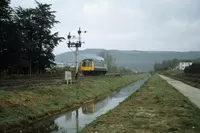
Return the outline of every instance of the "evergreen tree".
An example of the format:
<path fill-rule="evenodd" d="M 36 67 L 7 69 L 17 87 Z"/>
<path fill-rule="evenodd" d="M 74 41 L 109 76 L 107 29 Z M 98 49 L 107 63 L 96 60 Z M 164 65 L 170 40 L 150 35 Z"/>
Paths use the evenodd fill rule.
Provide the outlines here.
<path fill-rule="evenodd" d="M 29 60 L 29 64 L 30 74 L 32 70 L 41 72 L 42 71 L 47 67 L 51 67 L 54 63 L 53 64 L 54 59 L 53 50 L 57 44 L 65 38 L 58 36 L 58 32 L 54 33 L 51 32 L 51 30 L 58 21 L 55 18 L 55 11 L 51 11 L 51 4 L 44 4 L 37 2 L 35 3 L 37 4 L 36 8 L 27 8 L 27 9 L 20 7 L 17 8 L 14 17 L 15 22 L 17 23 L 21 34 L 22 37 L 23 35 L 22 41 L 24 45 L 23 50 L 24 53 L 28 56 Z"/>
<path fill-rule="evenodd" d="M 14 68 L 20 65 L 20 55 L 21 45 L 20 38 L 18 33 L 16 24 L 13 21 L 13 17 L 12 15 L 13 11 L 11 7 L 9 6 L 10 2 L 10 0 L 1 0 L 0 3 L 0 56 L 1 62 L 0 71 L 2 71 L 9 68 Z"/>

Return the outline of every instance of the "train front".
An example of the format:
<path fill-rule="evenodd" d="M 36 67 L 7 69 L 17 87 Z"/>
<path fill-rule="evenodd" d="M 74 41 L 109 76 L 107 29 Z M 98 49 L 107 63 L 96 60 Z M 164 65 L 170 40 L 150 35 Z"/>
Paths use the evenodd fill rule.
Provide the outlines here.
<path fill-rule="evenodd" d="M 84 59 L 83 61 L 82 59 L 81 66 L 81 71 L 85 76 L 92 75 L 105 75 L 107 72 L 107 66 L 104 61 L 105 60 L 90 59 Z"/>
<path fill-rule="evenodd" d="M 91 59 L 85 59 L 83 60 L 82 60 L 81 65 L 80 69 L 81 67 L 81 71 L 85 76 L 89 75 L 93 75 L 92 74 L 94 70 L 94 61 Z"/>

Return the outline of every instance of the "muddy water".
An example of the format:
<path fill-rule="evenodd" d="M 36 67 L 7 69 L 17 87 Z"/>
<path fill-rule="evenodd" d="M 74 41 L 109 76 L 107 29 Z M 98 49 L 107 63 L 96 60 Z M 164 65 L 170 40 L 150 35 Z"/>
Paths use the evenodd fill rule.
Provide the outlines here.
<path fill-rule="evenodd" d="M 76 109 L 76 110 L 64 113 L 57 116 L 53 116 L 47 119 L 41 121 L 34 124 L 30 127 L 20 131 L 20 132 L 33 133 L 60 133 L 76 133 L 78 132 L 88 124 L 95 120 L 97 117 L 103 114 L 116 107 L 119 103 L 123 101 L 134 92 L 140 88 L 148 79 L 149 78 L 144 78 L 146 79 L 140 80 L 126 87 L 121 89 L 120 91 L 116 92 L 102 100 L 93 102 Z"/>

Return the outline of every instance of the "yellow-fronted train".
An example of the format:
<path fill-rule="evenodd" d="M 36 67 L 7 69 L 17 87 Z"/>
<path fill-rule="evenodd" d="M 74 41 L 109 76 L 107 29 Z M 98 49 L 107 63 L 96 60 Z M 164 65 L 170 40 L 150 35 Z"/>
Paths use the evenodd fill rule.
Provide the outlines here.
<path fill-rule="evenodd" d="M 107 72 L 107 66 L 105 62 L 103 61 L 105 60 L 91 59 L 84 59 L 83 61 L 82 59 L 80 66 L 80 70 L 85 76 L 92 75 L 105 75 Z"/>

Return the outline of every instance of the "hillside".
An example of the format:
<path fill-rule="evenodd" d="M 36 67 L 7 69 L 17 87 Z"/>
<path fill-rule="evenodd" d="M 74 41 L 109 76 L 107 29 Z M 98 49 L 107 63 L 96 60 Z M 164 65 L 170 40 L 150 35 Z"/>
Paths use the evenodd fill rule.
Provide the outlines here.
<path fill-rule="evenodd" d="M 200 51 L 182 52 L 161 51 L 136 51 L 132 50 L 128 51 L 116 50 L 108 50 L 112 56 L 116 58 L 116 64 L 119 66 L 121 66 L 129 68 L 142 72 L 152 70 L 155 62 L 160 62 L 164 60 L 176 58 L 179 59 L 193 59 L 200 58 Z M 67 52 L 57 55 L 56 54 L 55 61 L 58 62 L 71 63 L 75 61 L 75 57 L 73 53 L 71 52 Z M 98 53 L 102 51 L 102 49 L 88 49 L 80 51 L 79 61 L 85 58 L 97 57 Z"/>

